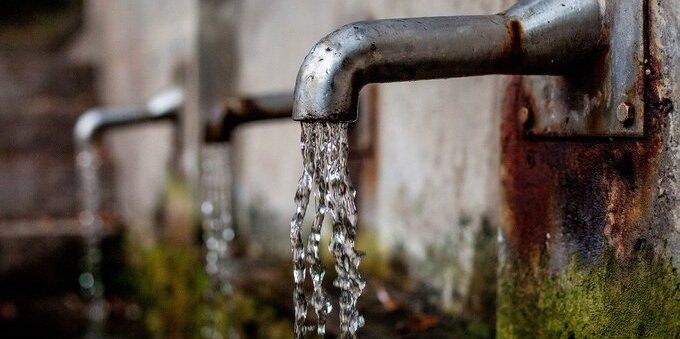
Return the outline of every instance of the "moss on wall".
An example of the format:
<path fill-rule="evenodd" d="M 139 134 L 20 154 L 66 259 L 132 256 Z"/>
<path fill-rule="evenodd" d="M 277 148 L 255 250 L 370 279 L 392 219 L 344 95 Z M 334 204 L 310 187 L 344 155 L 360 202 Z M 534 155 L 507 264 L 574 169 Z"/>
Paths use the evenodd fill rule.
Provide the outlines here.
<path fill-rule="evenodd" d="M 522 266 L 512 263 L 515 267 L 506 266 L 501 272 L 499 284 L 497 332 L 500 338 L 530 337 L 571 338 L 623 338 L 634 337 L 657 338 L 672 338 L 680 336 L 680 276 L 669 259 L 656 258 L 651 255 L 639 255 L 623 265 L 616 260 L 613 253 L 609 253 L 596 263 L 586 266 L 573 259 L 566 270 L 558 274 L 548 273 L 546 269 L 535 270 L 528 265 Z"/>

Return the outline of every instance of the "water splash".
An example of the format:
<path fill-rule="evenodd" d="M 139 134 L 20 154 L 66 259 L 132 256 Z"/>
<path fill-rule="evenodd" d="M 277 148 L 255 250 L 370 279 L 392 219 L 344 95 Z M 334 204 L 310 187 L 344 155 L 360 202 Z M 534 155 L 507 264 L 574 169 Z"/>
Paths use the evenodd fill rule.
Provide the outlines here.
<path fill-rule="evenodd" d="M 355 248 L 357 218 L 355 202 L 355 192 L 350 182 L 347 164 L 348 154 L 347 123 L 303 123 L 301 141 L 304 168 L 295 197 L 296 211 L 291 223 L 291 237 L 295 284 L 294 298 L 295 308 L 295 336 L 300 339 L 305 333 L 315 330 L 320 337 L 324 335 L 326 317 L 332 308 L 329 296 L 321 285 L 326 271 L 320 259 L 319 246 L 322 226 L 325 216 L 331 216 L 333 227 L 329 250 L 335 261 L 335 269 L 338 275 L 333 284 L 341 290 L 339 303 L 341 337 L 346 338 L 356 337 L 357 330 L 364 325 L 364 319 L 357 311 L 357 302 L 366 283 L 358 272 L 361 255 Z M 311 299 L 317 319 L 316 326 L 306 324 L 308 301 L 304 290 L 305 272 L 305 252 L 302 241 L 302 224 L 312 190 L 316 201 L 316 213 L 307 244 L 307 261 L 314 288 Z"/>
<path fill-rule="evenodd" d="M 76 157 L 76 166 L 79 172 L 80 188 L 80 196 L 82 208 L 79 218 L 85 244 L 85 253 L 82 263 L 82 272 L 79 277 L 79 282 L 83 296 L 87 304 L 86 309 L 86 317 L 89 321 L 86 338 L 102 338 L 104 331 L 104 324 L 108 315 L 108 306 L 104 296 L 104 288 L 101 279 L 101 254 L 100 245 L 102 237 L 103 222 L 100 216 L 99 211 L 101 204 L 101 188 L 99 178 L 99 170 L 101 166 L 101 159 L 95 147 L 90 145 L 80 149 Z"/>
<path fill-rule="evenodd" d="M 231 298 L 232 293 L 230 263 L 231 259 L 230 248 L 235 235 L 232 219 L 231 208 L 231 181 L 228 144 L 212 144 L 203 146 L 202 150 L 201 177 L 202 201 L 201 205 L 203 236 L 206 251 L 205 268 L 209 278 L 209 286 L 205 293 L 209 309 L 208 322 L 201 330 L 202 337 L 213 339 L 223 338 L 225 330 L 228 338 L 237 338 L 237 333 L 226 322 L 225 313 L 222 307 L 226 305 L 227 315 L 232 314 Z"/>

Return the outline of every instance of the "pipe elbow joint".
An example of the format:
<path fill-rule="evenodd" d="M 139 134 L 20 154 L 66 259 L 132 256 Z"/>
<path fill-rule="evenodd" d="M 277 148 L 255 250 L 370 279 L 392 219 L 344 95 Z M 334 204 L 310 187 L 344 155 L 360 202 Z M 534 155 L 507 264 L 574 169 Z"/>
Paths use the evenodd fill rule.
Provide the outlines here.
<path fill-rule="evenodd" d="M 299 121 L 336 121 L 348 122 L 356 120 L 357 116 L 358 91 L 366 84 L 362 73 L 376 51 L 375 39 L 370 33 L 370 22 L 356 22 L 342 27 L 323 38 L 312 49 L 306 57 L 298 73 L 294 95 L 293 119 Z"/>
<path fill-rule="evenodd" d="M 87 111 L 80 116 L 77 121 L 74 128 L 74 139 L 77 145 L 84 146 L 82 145 L 90 144 L 95 137 L 100 133 L 105 123 L 104 112 L 98 108 L 94 108 Z"/>
<path fill-rule="evenodd" d="M 147 104 L 146 109 L 150 116 L 161 118 L 167 116 L 170 118 L 177 118 L 178 112 L 183 106 L 185 101 L 184 92 L 182 88 L 178 86 L 173 86 L 151 98 Z"/>

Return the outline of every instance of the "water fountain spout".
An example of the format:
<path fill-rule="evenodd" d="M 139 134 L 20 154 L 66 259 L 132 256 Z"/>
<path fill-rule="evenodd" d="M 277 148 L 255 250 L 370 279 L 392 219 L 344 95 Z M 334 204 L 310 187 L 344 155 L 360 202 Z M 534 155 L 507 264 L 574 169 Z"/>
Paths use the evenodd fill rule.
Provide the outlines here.
<path fill-rule="evenodd" d="M 292 110 L 294 98 L 292 91 L 258 96 L 253 96 L 231 97 L 227 98 L 210 113 L 205 125 L 205 135 L 204 140 L 208 143 L 216 143 L 230 141 L 233 130 L 243 124 L 259 121 L 281 119 L 290 117 Z"/>
<path fill-rule="evenodd" d="M 606 43 L 605 7 L 609 4 L 604 0 L 522 0 L 505 12 L 495 15 L 393 19 L 358 22 L 344 26 L 322 39 L 307 56 L 298 74 L 295 91 L 294 119 L 300 121 L 352 121 L 356 119 L 358 93 L 365 84 L 374 83 L 436 79 L 490 74 L 553 75 L 568 74 L 582 61 L 593 57 Z"/>
<path fill-rule="evenodd" d="M 184 97 L 183 90 L 178 87 L 172 87 L 151 98 L 147 103 L 145 107 L 136 107 L 132 106 L 128 107 L 94 108 L 89 110 L 80 116 L 74 128 L 74 137 L 75 141 L 81 148 L 90 144 L 105 131 L 113 127 L 132 125 L 154 121 L 165 120 L 176 120 L 184 102 Z"/>

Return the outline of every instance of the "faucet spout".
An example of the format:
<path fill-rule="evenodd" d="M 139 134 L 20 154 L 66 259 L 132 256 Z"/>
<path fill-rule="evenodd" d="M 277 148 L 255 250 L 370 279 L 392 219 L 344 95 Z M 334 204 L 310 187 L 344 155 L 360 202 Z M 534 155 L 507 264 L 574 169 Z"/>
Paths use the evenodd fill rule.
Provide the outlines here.
<path fill-rule="evenodd" d="M 233 130 L 243 124 L 259 121 L 281 119 L 290 117 L 293 105 L 293 92 L 288 92 L 276 93 L 258 96 L 253 96 L 231 97 L 227 98 L 211 112 L 205 124 L 205 132 L 204 141 L 209 143 L 216 142 L 214 143 L 229 141 L 231 138 Z"/>
<path fill-rule="evenodd" d="M 162 92 L 151 98 L 145 107 L 110 107 L 94 108 L 87 111 L 79 117 L 74 128 L 74 138 L 77 145 L 82 146 L 90 144 L 106 130 L 115 127 L 131 125 L 160 120 L 176 120 L 184 101 L 184 97 L 182 89 L 178 87 L 172 87 Z"/>
<path fill-rule="evenodd" d="M 502 14 L 481 16 L 464 16 L 394 19 L 358 22 L 344 26 L 322 39 L 305 58 L 297 77 L 293 118 L 299 121 L 356 121 L 358 93 L 365 84 L 448 78 L 491 74 L 554 75 L 566 74 L 580 61 L 589 57 L 600 48 L 603 32 L 604 2 L 600 0 L 523 0 Z"/>

